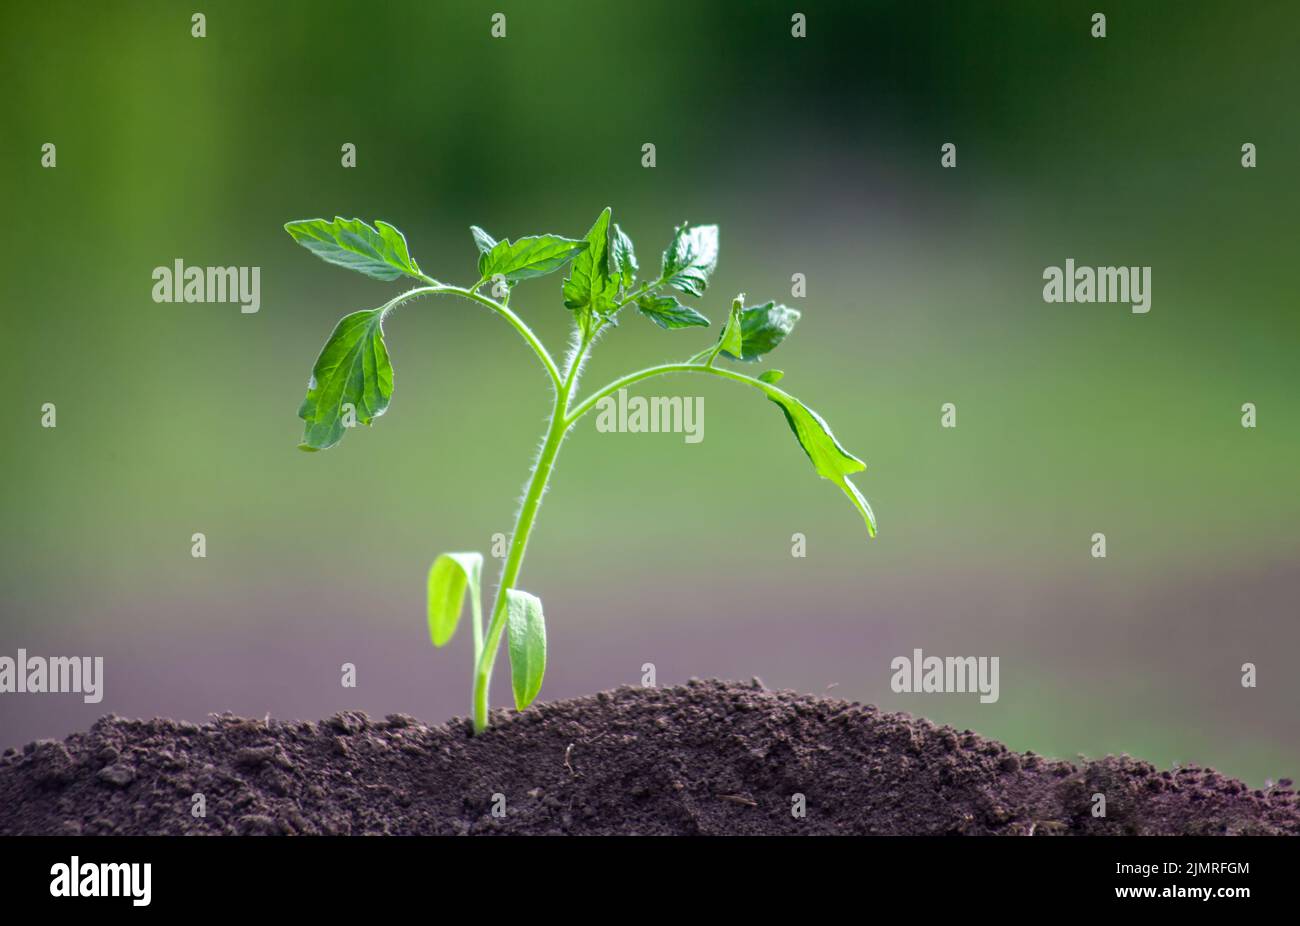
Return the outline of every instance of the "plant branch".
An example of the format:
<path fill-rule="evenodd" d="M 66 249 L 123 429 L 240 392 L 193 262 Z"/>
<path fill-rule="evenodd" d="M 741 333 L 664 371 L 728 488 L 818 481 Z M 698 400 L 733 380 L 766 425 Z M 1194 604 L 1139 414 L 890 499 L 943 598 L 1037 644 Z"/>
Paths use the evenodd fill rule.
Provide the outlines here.
<path fill-rule="evenodd" d="M 783 391 L 759 380 L 724 368 L 717 368 L 694 362 L 668 364 L 647 368 L 620 378 L 593 393 L 577 405 L 569 414 L 565 420 L 565 428 L 571 427 L 602 399 L 615 393 L 621 389 L 646 379 L 666 374 L 682 372 L 704 373 L 744 383 L 759 389 L 770 396 L 775 395 L 786 396 Z"/>
<path fill-rule="evenodd" d="M 542 363 L 557 390 L 561 389 L 561 374 L 549 352 L 525 322 L 508 306 L 478 293 L 476 288 L 482 285 L 483 280 L 470 289 L 443 284 L 426 276 L 421 276 L 430 286 L 417 288 L 404 293 L 384 308 L 386 310 L 408 299 L 427 294 L 446 294 L 459 296 L 487 307 L 502 317 L 513 326 L 529 345 Z"/>

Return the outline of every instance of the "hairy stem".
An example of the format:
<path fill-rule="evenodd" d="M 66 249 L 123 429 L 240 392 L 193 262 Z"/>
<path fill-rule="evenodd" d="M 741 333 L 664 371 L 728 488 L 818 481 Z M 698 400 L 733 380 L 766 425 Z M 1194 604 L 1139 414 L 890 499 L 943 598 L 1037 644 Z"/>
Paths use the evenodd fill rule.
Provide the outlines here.
<path fill-rule="evenodd" d="M 562 441 L 567 429 L 565 422 L 566 389 L 562 386 L 558 394 L 544 442 L 531 474 L 523 502 L 517 515 L 506 560 L 497 592 L 484 646 L 478 654 L 475 671 L 473 699 L 475 732 L 483 732 L 488 722 L 490 680 L 507 617 L 507 590 L 514 587 L 520 571 L 528 540 Z"/>
<path fill-rule="evenodd" d="M 558 387 L 544 443 L 531 473 L 523 502 L 517 515 L 483 647 L 476 651 L 476 660 L 473 699 L 475 733 L 482 732 L 488 724 L 490 680 L 508 616 L 506 591 L 515 587 L 533 526 L 562 442 L 570 426 L 568 411 L 569 398 L 576 386 L 582 364 L 594 338 L 594 334 L 585 334 L 570 355 L 566 372 Z"/>
<path fill-rule="evenodd" d="M 487 726 L 489 682 L 507 616 L 506 589 L 513 588 L 521 566 L 526 545 L 560 445 L 567 430 L 568 402 L 591 339 L 585 337 L 570 358 L 569 367 L 563 377 L 550 354 L 525 322 L 504 301 L 498 302 L 477 292 L 485 281 L 481 280 L 470 288 L 451 286 L 422 275 L 421 279 L 429 285 L 400 293 L 381 308 L 384 315 L 403 303 L 425 295 L 445 294 L 458 296 L 485 306 L 506 319 L 532 349 L 544 367 L 555 390 L 555 403 L 543 448 L 534 466 L 524 500 L 516 519 L 516 523 L 489 625 L 485 635 L 479 601 L 475 598 L 473 620 L 475 663 L 474 682 L 474 729 L 479 733 Z"/>
<path fill-rule="evenodd" d="M 424 280 L 431 285 L 410 290 L 402 294 L 385 306 L 385 312 L 407 300 L 424 295 L 443 294 L 456 295 L 485 306 L 504 318 L 512 325 L 533 350 L 546 370 L 556 390 L 561 388 L 561 376 L 558 368 L 550 354 L 528 325 L 512 310 L 505 304 L 482 295 L 476 291 L 483 281 L 468 289 L 444 284 L 425 276 Z"/>
<path fill-rule="evenodd" d="M 508 616 L 506 590 L 514 588 L 518 579 L 529 538 L 562 442 L 569 429 L 602 399 L 632 384 L 657 376 L 680 372 L 704 373 L 744 383 L 771 395 L 785 395 L 782 391 L 760 380 L 731 371 L 695 362 L 668 364 L 647 368 L 620 378 L 599 389 L 571 409 L 570 398 L 575 389 L 581 367 L 597 330 L 583 336 L 570 355 L 563 378 L 556 377 L 557 393 L 542 448 L 531 472 L 524 499 L 517 516 L 486 634 L 481 646 L 476 645 L 473 699 L 473 724 L 476 734 L 488 726 L 490 680 Z"/>

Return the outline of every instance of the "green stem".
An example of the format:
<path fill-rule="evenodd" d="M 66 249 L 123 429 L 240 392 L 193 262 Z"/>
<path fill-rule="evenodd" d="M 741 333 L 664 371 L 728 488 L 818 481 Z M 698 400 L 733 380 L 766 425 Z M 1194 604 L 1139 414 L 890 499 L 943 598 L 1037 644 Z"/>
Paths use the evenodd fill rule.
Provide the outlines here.
<path fill-rule="evenodd" d="M 496 596 L 484 646 L 476 654 L 473 700 L 475 733 L 482 732 L 488 725 L 490 680 L 508 616 L 506 591 L 515 587 L 533 526 L 562 442 L 569 428 L 568 409 L 569 398 L 576 384 L 580 368 L 592 338 L 587 335 L 572 355 L 564 379 L 558 386 L 555 402 L 542 448 L 531 473 L 523 502 L 517 516 Z"/>
<path fill-rule="evenodd" d="M 489 696 L 489 684 L 507 617 L 507 590 L 513 588 L 518 577 L 527 544 L 547 482 L 552 471 L 565 432 L 562 405 L 557 401 L 545 442 L 532 472 L 524 500 L 517 516 L 510 546 L 498 589 L 484 646 L 478 655 L 474 681 L 474 732 L 482 732 L 488 724 Z"/>
<path fill-rule="evenodd" d="M 473 702 L 473 727 L 477 734 L 488 726 L 490 681 L 508 617 L 507 590 L 515 588 L 533 526 L 562 442 L 569 429 L 603 398 L 637 382 L 656 376 L 677 372 L 699 372 L 745 383 L 770 394 L 783 394 L 780 390 L 749 376 L 697 363 L 668 364 L 644 369 L 621 378 L 598 390 L 570 410 L 570 398 L 576 386 L 580 368 L 594 337 L 594 332 L 587 335 L 572 354 L 562 382 L 557 375 L 557 392 L 544 443 L 531 473 L 522 505 L 518 513 L 485 637 L 481 645 L 476 644 Z"/>
<path fill-rule="evenodd" d="M 566 427 L 571 427 L 602 399 L 615 393 L 621 389 L 651 377 L 679 372 L 692 372 L 708 374 L 744 383 L 753 386 L 770 395 L 787 396 L 783 391 L 759 380 L 724 368 L 717 368 L 694 362 L 668 364 L 647 368 L 625 376 L 596 391 L 581 402 L 569 413 L 565 421 Z"/>
<path fill-rule="evenodd" d="M 486 637 L 482 625 L 481 605 L 477 599 L 473 602 L 475 667 L 474 682 L 474 724 L 476 732 L 486 728 L 488 707 L 488 685 L 507 615 L 505 590 L 513 587 L 518 575 L 529 535 L 560 445 L 567 428 L 565 423 L 569 396 L 576 382 L 578 368 L 590 342 L 585 339 L 563 379 L 551 355 L 525 322 L 505 304 L 481 295 L 478 291 L 485 281 L 481 280 L 470 288 L 450 286 L 421 274 L 427 286 L 414 288 L 395 297 L 381 308 L 384 315 L 405 302 L 424 295 L 445 294 L 459 296 L 484 306 L 506 319 L 538 356 L 556 391 L 555 402 L 545 444 L 532 473 L 524 502 L 518 514 L 510 548 Z"/>
<path fill-rule="evenodd" d="M 474 660 L 476 664 L 481 656 L 484 642 L 484 629 L 482 625 L 481 592 L 478 594 L 471 594 L 471 604 L 473 623 Z M 481 589 L 482 576 L 480 571 L 479 584 Z"/>
<path fill-rule="evenodd" d="M 443 294 L 456 295 L 485 306 L 504 318 L 513 326 L 534 351 L 549 375 L 553 385 L 558 391 L 561 385 L 561 378 L 559 370 L 549 352 L 525 322 L 512 310 L 506 305 L 484 296 L 477 292 L 477 288 L 482 285 L 483 280 L 470 289 L 442 284 L 426 276 L 421 276 L 430 286 L 412 289 L 398 296 L 384 307 L 386 312 L 397 305 L 408 300 L 422 295 Z"/>

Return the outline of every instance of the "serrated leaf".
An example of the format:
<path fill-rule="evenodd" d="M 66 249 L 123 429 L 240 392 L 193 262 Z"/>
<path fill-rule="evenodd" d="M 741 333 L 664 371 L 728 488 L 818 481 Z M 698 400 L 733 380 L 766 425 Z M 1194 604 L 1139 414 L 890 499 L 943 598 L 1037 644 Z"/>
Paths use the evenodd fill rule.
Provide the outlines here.
<path fill-rule="evenodd" d="M 285 228 L 293 239 L 327 262 L 360 272 L 376 279 L 390 281 L 404 274 L 419 278 L 419 265 L 410 257 L 405 239 L 401 232 L 385 222 L 377 221 L 374 228 L 361 220 L 337 217 L 331 222 L 321 219 L 300 220 L 286 223 Z"/>
<path fill-rule="evenodd" d="M 427 584 L 428 627 L 433 645 L 441 647 L 453 637 L 458 624 L 466 592 L 470 593 L 473 620 L 481 625 L 481 577 L 483 556 L 476 552 L 445 553 L 438 556 L 429 570 Z"/>
<path fill-rule="evenodd" d="M 719 244 L 718 229 L 716 225 L 690 226 L 684 225 L 677 227 L 672 243 L 663 255 L 662 276 L 665 283 L 681 291 L 697 297 L 702 296 L 717 265 Z"/>
<path fill-rule="evenodd" d="M 546 633 L 541 601 L 530 593 L 508 588 L 507 595 L 508 636 L 513 692 L 517 710 L 523 711 L 536 697 L 541 687 L 546 665 Z"/>
<path fill-rule="evenodd" d="M 694 309 L 679 302 L 674 296 L 655 296 L 647 294 L 638 298 L 637 305 L 640 312 L 662 328 L 668 330 L 689 327 L 707 327 L 710 323 L 709 319 Z"/>
<path fill-rule="evenodd" d="M 772 384 L 780 381 L 784 376 L 784 372 L 777 369 L 771 369 L 764 372 L 757 377 L 762 382 Z"/>
<path fill-rule="evenodd" d="M 539 277 L 557 270 L 575 256 L 587 248 L 587 243 L 553 235 L 523 237 L 514 242 L 504 240 L 497 243 L 487 252 L 481 253 L 479 261 L 480 275 L 485 279 L 491 279 L 499 274 L 510 282 Z"/>
<path fill-rule="evenodd" d="M 732 359 L 747 361 L 755 361 L 779 345 L 791 331 L 801 316 L 799 310 L 769 302 L 764 305 L 742 309 L 740 320 L 740 327 L 742 338 L 741 349 L 737 351 L 724 347 L 722 352 Z"/>
<path fill-rule="evenodd" d="M 817 413 L 789 394 L 770 386 L 763 390 L 770 400 L 781 408 L 791 429 L 820 476 L 835 483 L 844 491 L 864 519 L 870 536 L 876 536 L 876 521 L 869 504 L 857 488 L 847 477 L 866 468 L 865 463 L 845 450 L 839 443 L 824 420 Z"/>
<path fill-rule="evenodd" d="M 477 226 L 471 226 L 470 231 L 476 245 L 481 254 L 485 254 L 490 252 L 497 246 L 498 242 L 494 238 L 481 228 Z"/>
<path fill-rule="evenodd" d="M 565 306 L 582 316 L 587 314 L 606 315 L 615 307 L 619 285 L 619 278 L 611 274 L 610 222 L 611 210 L 606 206 L 585 237 L 586 249 L 574 258 L 570 268 L 570 276 L 564 281 L 562 292 Z"/>
<path fill-rule="evenodd" d="M 611 271 L 620 278 L 624 290 L 630 289 L 634 283 L 639 267 L 631 239 L 615 223 L 612 239 L 612 264 Z"/>
<path fill-rule="evenodd" d="M 298 411 L 306 426 L 301 448 L 307 450 L 327 449 L 340 441 L 347 426 L 345 419 L 349 407 L 357 422 L 368 425 L 386 411 L 393 389 L 393 372 L 382 331 L 383 312 L 380 308 L 351 313 L 338 322 L 316 360 L 306 396 Z"/>

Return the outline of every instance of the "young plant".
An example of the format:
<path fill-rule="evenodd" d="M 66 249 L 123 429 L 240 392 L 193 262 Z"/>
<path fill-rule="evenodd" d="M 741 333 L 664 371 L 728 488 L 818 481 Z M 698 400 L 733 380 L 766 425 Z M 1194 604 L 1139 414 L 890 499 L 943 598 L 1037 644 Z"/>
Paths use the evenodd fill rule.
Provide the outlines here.
<path fill-rule="evenodd" d="M 627 374 L 578 400 L 578 375 L 596 340 L 630 307 L 665 331 L 709 326 L 710 320 L 678 297 L 702 297 L 718 260 L 718 229 L 715 225 L 679 226 L 663 254 L 660 272 L 651 280 L 637 283 L 639 268 L 633 245 L 606 207 L 583 239 L 544 235 L 497 241 L 478 226 L 470 229 L 479 252 L 476 281 L 465 288 L 440 282 L 425 274 L 410 254 L 404 236 L 390 224 L 341 218 L 294 221 L 284 226 L 293 238 L 322 259 L 387 282 L 406 276 L 421 283 L 377 307 L 347 314 L 337 324 L 317 358 L 299 414 L 306 424 L 301 449 L 315 451 L 333 447 L 356 422 L 368 425 L 387 410 L 395 382 L 382 324 L 395 307 L 424 295 L 446 294 L 464 298 L 498 314 L 517 331 L 538 359 L 553 390 L 554 403 L 542 447 L 534 463 L 516 522 L 490 617 L 484 629 L 481 599 L 483 556 L 478 553 L 444 553 L 435 560 L 428 574 L 428 627 L 434 646 L 444 646 L 455 633 L 467 592 L 470 599 L 474 645 L 473 721 L 476 732 L 488 725 L 489 685 L 502 634 L 507 633 L 516 709 L 523 710 L 538 696 L 546 665 L 546 635 L 541 601 L 517 587 L 527 543 L 564 437 L 601 399 L 652 377 L 681 373 L 718 377 L 751 387 L 777 405 L 817 472 L 840 487 L 864 519 L 871 537 L 877 527 L 870 506 L 848 477 L 866 465 L 842 447 L 818 414 L 775 385 L 784 375 L 775 369 L 753 377 L 719 364 L 720 360 L 756 362 L 788 337 L 801 313 L 773 301 L 746 307 L 743 294 L 733 300 L 717 341 L 684 361 L 653 366 Z M 573 315 L 573 344 L 561 366 L 510 304 L 516 284 L 555 272 L 567 264 L 569 274 L 562 287 L 563 304 Z"/>

